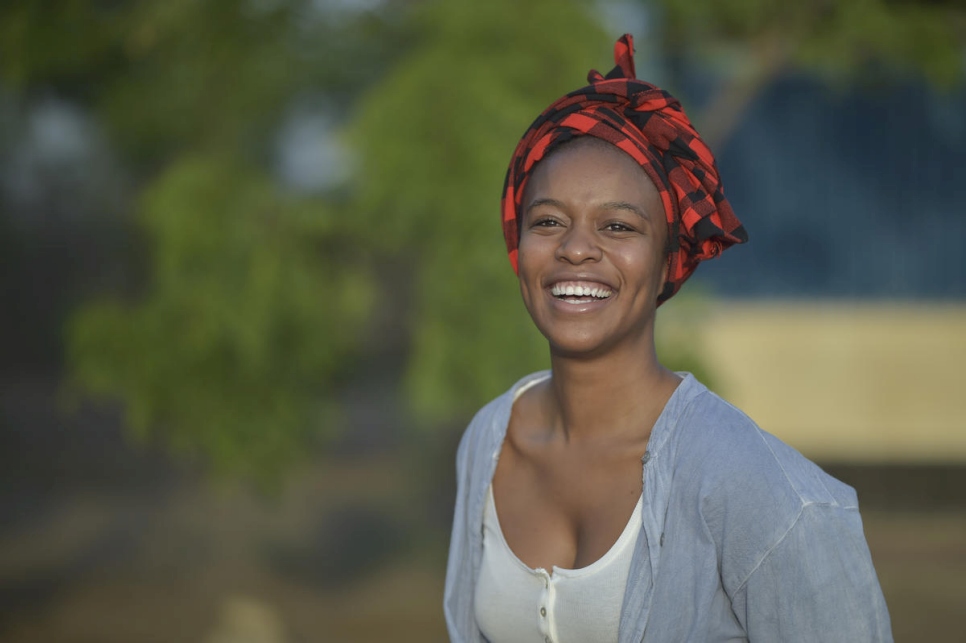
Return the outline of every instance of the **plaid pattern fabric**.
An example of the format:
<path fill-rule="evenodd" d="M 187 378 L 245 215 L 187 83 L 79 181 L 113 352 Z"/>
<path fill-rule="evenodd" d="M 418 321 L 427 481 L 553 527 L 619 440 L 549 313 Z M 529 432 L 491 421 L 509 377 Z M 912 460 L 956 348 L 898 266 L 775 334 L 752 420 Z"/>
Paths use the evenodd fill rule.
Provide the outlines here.
<path fill-rule="evenodd" d="M 566 95 L 549 106 L 531 125 L 514 152 L 506 177 L 502 201 L 503 230 L 512 266 L 516 272 L 522 199 L 526 183 L 535 165 L 555 147 L 577 136 L 590 135 L 607 141 L 624 151 L 640 164 L 660 192 L 669 228 L 668 278 L 658 298 L 659 305 L 675 294 L 701 261 L 718 256 L 726 247 L 747 241 L 747 234 L 724 195 L 714 158 L 691 124 L 678 101 L 668 93 L 635 77 L 632 35 L 626 34 L 616 42 L 614 53 L 616 66 L 605 76 L 592 69 L 588 76 L 589 85 Z"/>

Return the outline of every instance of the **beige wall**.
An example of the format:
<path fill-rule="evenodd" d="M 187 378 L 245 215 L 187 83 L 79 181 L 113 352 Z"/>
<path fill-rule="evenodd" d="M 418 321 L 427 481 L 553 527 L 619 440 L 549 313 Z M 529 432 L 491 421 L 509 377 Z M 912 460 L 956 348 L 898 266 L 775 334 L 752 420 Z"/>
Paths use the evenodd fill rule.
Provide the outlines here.
<path fill-rule="evenodd" d="M 777 303 L 728 302 L 710 306 L 697 329 L 722 395 L 750 415 L 761 426 L 811 457 L 825 461 L 921 462 L 942 461 L 966 462 L 966 305 L 937 305 L 905 303 L 848 304 L 813 302 Z"/>

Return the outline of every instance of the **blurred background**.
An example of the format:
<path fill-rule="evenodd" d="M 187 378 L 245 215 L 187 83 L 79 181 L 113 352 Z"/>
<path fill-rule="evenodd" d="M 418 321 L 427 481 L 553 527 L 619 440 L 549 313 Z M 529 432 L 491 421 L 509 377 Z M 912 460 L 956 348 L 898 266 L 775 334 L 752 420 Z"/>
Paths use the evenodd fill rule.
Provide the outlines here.
<path fill-rule="evenodd" d="M 5 0 L 0 6 L 0 640 L 5 643 L 443 641 L 442 589 L 454 489 L 454 448 L 473 411 L 524 374 L 548 365 L 546 346 L 524 312 L 503 246 L 497 207 L 506 164 L 519 136 L 550 101 L 584 84 L 588 68 L 611 69 L 613 40 L 626 31 L 636 36 L 638 75 L 673 91 L 716 152 L 727 192 L 752 241 L 705 265 L 658 317 L 664 363 L 696 373 L 722 396 L 858 490 L 868 539 L 900 641 L 963 641 L 960 615 L 966 602 L 966 263 L 966 6 L 956 0 L 585 0 L 130 0 Z"/>

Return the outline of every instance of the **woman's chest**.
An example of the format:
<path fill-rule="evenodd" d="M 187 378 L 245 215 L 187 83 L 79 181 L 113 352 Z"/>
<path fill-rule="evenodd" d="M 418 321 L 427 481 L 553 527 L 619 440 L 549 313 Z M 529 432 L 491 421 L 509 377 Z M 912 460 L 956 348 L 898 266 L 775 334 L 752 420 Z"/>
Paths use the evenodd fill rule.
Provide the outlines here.
<path fill-rule="evenodd" d="M 584 452 L 577 457 L 549 449 L 543 451 L 521 451 L 509 443 L 504 445 L 492 482 L 493 499 L 504 537 L 509 547 L 522 562 L 531 567 L 579 569 L 594 563 L 612 548 L 626 527 L 642 493 L 642 466 L 639 454 L 628 449 Z"/>
<path fill-rule="evenodd" d="M 505 541 L 495 509 L 492 490 L 487 499 L 483 527 L 483 554 L 475 595 L 476 621 L 488 640 L 501 643 L 566 643 L 582 641 L 617 642 L 622 603 L 636 543 L 641 527 L 640 501 L 636 506 L 624 530 L 609 550 L 592 564 L 577 569 L 530 567 L 515 556 Z"/>

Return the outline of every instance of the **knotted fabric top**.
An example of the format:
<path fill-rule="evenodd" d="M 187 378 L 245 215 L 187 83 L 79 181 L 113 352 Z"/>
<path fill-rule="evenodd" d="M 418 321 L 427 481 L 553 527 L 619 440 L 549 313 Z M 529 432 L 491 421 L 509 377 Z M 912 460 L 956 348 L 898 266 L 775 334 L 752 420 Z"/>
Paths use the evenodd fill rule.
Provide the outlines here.
<path fill-rule="evenodd" d="M 669 229 L 668 277 L 658 298 L 659 304 L 671 297 L 695 270 L 699 262 L 716 256 L 733 244 L 747 241 L 747 234 L 723 194 L 719 175 L 713 156 L 691 124 L 678 101 L 668 93 L 635 77 L 632 36 L 626 33 L 616 43 L 614 52 L 616 67 L 605 76 L 592 69 L 588 75 L 589 85 L 566 95 L 549 106 L 532 124 L 517 146 L 507 172 L 502 201 L 503 230 L 513 270 L 518 271 L 518 248 L 523 195 L 526 183 L 536 164 L 555 147 L 578 136 L 589 135 L 605 140 L 627 153 L 644 169 L 660 193 Z"/>

